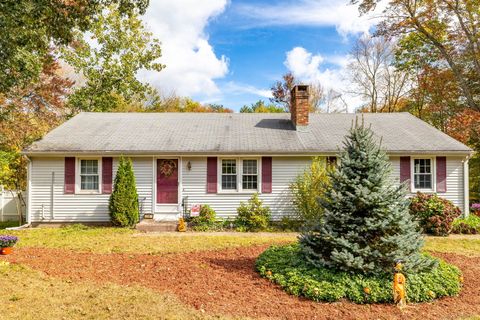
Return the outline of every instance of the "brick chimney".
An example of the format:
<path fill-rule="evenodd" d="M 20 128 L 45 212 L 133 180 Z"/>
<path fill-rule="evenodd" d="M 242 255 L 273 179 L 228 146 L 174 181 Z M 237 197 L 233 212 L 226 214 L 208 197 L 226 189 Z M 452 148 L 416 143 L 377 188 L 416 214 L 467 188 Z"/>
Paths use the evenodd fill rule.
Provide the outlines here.
<path fill-rule="evenodd" d="M 307 130 L 306 129 L 309 123 L 309 89 L 308 85 L 296 85 L 291 91 L 291 120 L 297 131 Z"/>

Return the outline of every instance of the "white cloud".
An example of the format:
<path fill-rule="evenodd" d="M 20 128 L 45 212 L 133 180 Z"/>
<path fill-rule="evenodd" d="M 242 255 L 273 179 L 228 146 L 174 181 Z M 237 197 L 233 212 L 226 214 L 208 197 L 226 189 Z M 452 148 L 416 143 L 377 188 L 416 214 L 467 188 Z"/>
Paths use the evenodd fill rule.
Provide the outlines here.
<path fill-rule="evenodd" d="M 285 61 L 285 66 L 298 78 L 310 81 L 320 76 L 319 68 L 324 59 L 320 54 L 314 55 L 305 49 L 301 47 L 294 47 L 291 51 L 287 52 L 287 57 Z"/>
<path fill-rule="evenodd" d="M 321 26 L 335 26 L 338 32 L 344 36 L 357 33 L 368 33 L 371 27 L 377 23 L 376 15 L 386 7 L 384 2 L 377 5 L 375 12 L 360 16 L 358 6 L 350 4 L 349 0 L 298 0 L 296 1 L 284 1 L 273 4 L 243 4 L 237 6 L 238 11 L 244 16 L 250 19 L 249 23 L 253 26 L 280 25 L 298 25 Z"/>
<path fill-rule="evenodd" d="M 228 0 L 204 0 L 200 1 L 192 0 L 151 0 L 150 5 L 143 19 L 154 36 L 162 42 L 162 57 L 158 60 L 167 66 L 162 72 L 141 71 L 140 76 L 164 92 L 174 92 L 181 95 L 203 94 L 207 96 L 220 92 L 214 80 L 224 77 L 228 72 L 228 60 L 226 56 L 217 57 L 213 48 L 208 41 L 208 36 L 204 31 L 210 20 L 224 11 Z"/>
<path fill-rule="evenodd" d="M 286 59 L 284 63 L 287 68 L 296 78 L 305 83 L 318 83 L 323 87 L 326 92 L 331 89 L 341 93 L 343 99 L 347 105 L 350 112 L 355 110 L 361 103 L 359 98 L 348 93 L 348 87 L 351 85 L 348 81 L 346 76 L 348 62 L 350 59 L 349 55 L 322 57 L 321 55 L 308 52 L 304 47 L 296 47 L 286 53 Z M 321 63 L 327 62 L 334 66 L 324 67 Z"/>
<path fill-rule="evenodd" d="M 265 98 L 271 98 L 272 96 L 271 90 L 257 88 L 251 85 L 246 84 L 242 84 L 231 81 L 227 83 L 223 89 L 227 94 L 240 94 L 245 93 L 252 94 Z"/>

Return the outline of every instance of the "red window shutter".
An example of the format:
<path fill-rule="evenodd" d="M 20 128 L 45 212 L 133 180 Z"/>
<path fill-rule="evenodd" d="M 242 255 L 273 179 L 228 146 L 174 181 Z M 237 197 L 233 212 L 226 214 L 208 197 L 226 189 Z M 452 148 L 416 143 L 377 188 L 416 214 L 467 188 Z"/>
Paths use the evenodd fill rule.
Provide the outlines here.
<path fill-rule="evenodd" d="M 207 193 L 217 193 L 217 157 L 208 157 L 207 160 Z"/>
<path fill-rule="evenodd" d="M 443 193 L 447 191 L 447 172 L 446 161 L 446 157 L 436 157 L 436 182 L 437 192 Z"/>
<path fill-rule="evenodd" d="M 411 164 L 410 157 L 408 156 L 406 157 L 400 157 L 400 182 L 404 183 L 402 182 L 410 181 L 411 177 Z M 408 188 L 410 191 L 410 184 L 408 184 Z"/>
<path fill-rule="evenodd" d="M 262 192 L 265 193 L 271 193 L 272 191 L 272 157 L 262 157 Z"/>
<path fill-rule="evenodd" d="M 64 193 L 67 194 L 74 194 L 75 192 L 75 157 L 65 157 L 64 176 Z"/>
<path fill-rule="evenodd" d="M 113 162 L 113 158 L 111 157 L 103 157 L 102 160 L 102 193 L 105 194 L 110 194 L 112 191 L 112 180 Z"/>

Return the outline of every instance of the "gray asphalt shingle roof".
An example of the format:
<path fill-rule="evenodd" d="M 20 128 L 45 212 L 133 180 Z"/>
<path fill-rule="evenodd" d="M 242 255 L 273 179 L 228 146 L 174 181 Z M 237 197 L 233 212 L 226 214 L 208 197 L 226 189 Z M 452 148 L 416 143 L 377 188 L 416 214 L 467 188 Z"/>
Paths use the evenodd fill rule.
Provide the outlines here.
<path fill-rule="evenodd" d="M 361 119 L 362 115 L 354 114 L 310 114 L 310 123 L 306 132 L 296 131 L 290 121 L 290 114 L 230 114 L 208 113 L 81 113 L 47 134 L 43 139 L 34 143 L 24 151 L 28 154 L 39 153 L 96 153 L 181 154 L 293 154 L 335 153 L 340 147 L 356 116 Z M 408 113 L 390 113 L 388 114 L 363 114 L 365 123 L 371 126 L 377 137 L 382 137 L 383 147 L 390 153 L 470 153 L 471 149 Z"/>

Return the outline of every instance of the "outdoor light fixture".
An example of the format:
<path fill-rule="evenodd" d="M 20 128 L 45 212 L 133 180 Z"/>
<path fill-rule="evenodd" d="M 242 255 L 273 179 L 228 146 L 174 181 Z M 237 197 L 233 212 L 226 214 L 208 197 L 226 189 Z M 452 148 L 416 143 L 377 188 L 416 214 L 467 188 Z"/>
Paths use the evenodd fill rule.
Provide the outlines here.
<path fill-rule="evenodd" d="M 188 171 L 190 171 L 192 166 L 191 167 L 191 163 L 189 160 L 187 163 L 187 167 Z"/>

